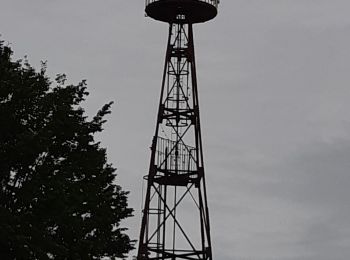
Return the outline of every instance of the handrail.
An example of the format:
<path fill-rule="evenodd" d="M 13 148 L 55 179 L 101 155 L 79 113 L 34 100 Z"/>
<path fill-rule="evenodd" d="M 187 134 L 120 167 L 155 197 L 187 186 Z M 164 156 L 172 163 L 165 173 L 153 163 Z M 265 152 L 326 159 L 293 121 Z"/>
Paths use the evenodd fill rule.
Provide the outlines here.
<path fill-rule="evenodd" d="M 220 1 L 221 0 L 192 0 L 194 1 L 198 1 L 207 3 L 212 5 L 216 7 L 217 8 Z M 146 6 L 154 2 L 162 1 L 166 1 L 164 0 L 146 0 Z M 177 0 L 180 1 L 185 1 L 183 0 Z"/>

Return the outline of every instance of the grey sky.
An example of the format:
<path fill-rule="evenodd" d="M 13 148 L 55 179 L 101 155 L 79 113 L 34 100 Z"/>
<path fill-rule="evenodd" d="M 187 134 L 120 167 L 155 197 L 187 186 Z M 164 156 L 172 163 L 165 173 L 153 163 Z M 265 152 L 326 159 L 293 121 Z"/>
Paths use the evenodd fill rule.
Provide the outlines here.
<path fill-rule="evenodd" d="M 350 260 L 350 114 L 350 1 L 344 0 L 222 0 L 218 16 L 214 21 L 194 27 L 200 94 L 201 114 L 214 255 L 214 259 L 253 260 Z M 144 17 L 144 1 L 101 0 L 81 0 L 0 0 L 0 31 L 2 39 L 10 42 L 18 58 L 28 54 L 30 62 L 38 67 L 41 60 L 48 60 L 49 75 L 64 72 L 71 83 L 87 78 L 91 95 L 85 104 L 90 115 L 109 100 L 117 101 L 101 138 L 108 151 L 109 159 L 118 169 L 119 181 L 126 190 L 130 190 L 130 205 L 136 209 L 135 217 L 126 223 L 130 228 L 131 237 L 137 239 L 140 222 L 142 176 L 147 174 L 150 144 L 154 129 L 168 26 Z"/>

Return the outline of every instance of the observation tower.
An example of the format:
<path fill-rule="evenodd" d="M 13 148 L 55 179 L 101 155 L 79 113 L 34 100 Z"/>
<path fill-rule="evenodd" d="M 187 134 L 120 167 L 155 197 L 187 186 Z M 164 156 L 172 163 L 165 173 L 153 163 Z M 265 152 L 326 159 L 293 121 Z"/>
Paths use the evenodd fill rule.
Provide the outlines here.
<path fill-rule="evenodd" d="M 203 151 L 199 111 L 199 104 L 193 36 L 193 24 L 206 22 L 216 17 L 219 0 L 146 0 L 145 11 L 148 17 L 169 24 L 169 30 L 166 53 L 155 133 L 151 147 L 151 155 L 148 175 L 144 176 L 147 187 L 144 201 L 138 251 L 137 260 L 160 259 L 167 259 L 212 260 L 212 252 L 203 157 Z"/>

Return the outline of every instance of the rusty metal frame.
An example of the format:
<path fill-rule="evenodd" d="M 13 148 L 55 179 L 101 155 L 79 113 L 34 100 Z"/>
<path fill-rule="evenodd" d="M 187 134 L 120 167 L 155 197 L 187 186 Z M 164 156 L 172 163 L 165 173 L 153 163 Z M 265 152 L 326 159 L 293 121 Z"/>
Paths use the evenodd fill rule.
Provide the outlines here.
<path fill-rule="evenodd" d="M 199 111 L 199 105 L 192 24 L 180 23 L 170 23 L 167 48 L 161 90 L 155 134 L 152 142 L 149 172 L 145 178 L 147 185 L 141 227 L 137 260 L 160 259 L 167 259 L 212 260 L 210 230 L 203 161 L 203 153 Z M 190 231 L 185 229 L 182 222 L 177 218 L 182 209 L 180 206 L 187 201 L 193 203 L 193 209 L 198 215 L 197 223 L 199 224 L 197 234 L 200 238 L 195 241 Z M 186 247 L 179 243 L 179 237 L 183 237 Z M 146 0 L 150 3 L 163 0 Z M 203 2 L 218 2 L 207 0 Z"/>

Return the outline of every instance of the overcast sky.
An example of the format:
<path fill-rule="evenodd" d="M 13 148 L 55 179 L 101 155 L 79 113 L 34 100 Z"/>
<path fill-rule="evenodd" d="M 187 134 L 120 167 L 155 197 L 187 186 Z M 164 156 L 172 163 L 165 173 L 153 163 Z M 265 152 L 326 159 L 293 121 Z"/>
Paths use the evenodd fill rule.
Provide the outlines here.
<path fill-rule="evenodd" d="M 195 39 L 203 137 L 214 260 L 350 260 L 350 12 L 350 0 L 222 0 L 217 18 L 211 22 L 195 26 Z M 118 169 L 118 179 L 123 188 L 130 191 L 129 202 L 135 210 L 135 217 L 125 223 L 130 228 L 129 235 L 137 240 L 140 226 L 142 176 L 147 174 L 150 152 L 149 148 L 154 131 L 167 35 L 167 25 L 144 17 L 144 2 L 140 0 L 0 0 L 0 38 L 11 44 L 17 58 L 28 55 L 29 61 L 38 68 L 41 60 L 48 60 L 48 74 L 67 73 L 69 83 L 76 83 L 82 79 L 87 79 L 90 96 L 84 105 L 90 116 L 105 103 L 112 100 L 116 101 L 103 133 L 99 138 L 107 148 L 109 159 Z"/>

